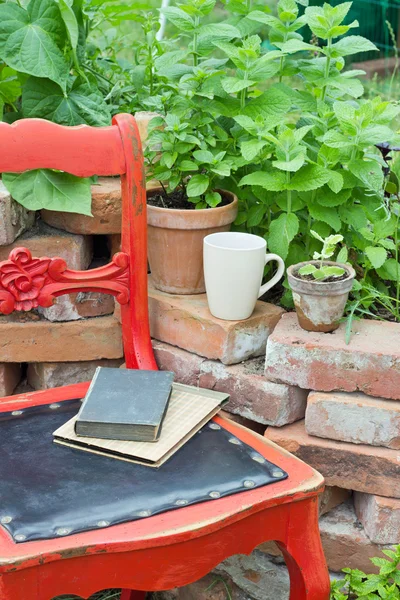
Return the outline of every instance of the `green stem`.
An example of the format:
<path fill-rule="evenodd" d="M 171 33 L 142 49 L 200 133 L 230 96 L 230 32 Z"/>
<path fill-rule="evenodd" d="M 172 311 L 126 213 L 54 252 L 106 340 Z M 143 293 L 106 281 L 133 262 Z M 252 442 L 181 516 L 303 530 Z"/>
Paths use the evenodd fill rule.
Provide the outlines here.
<path fill-rule="evenodd" d="M 280 59 L 279 81 L 280 82 L 282 82 L 283 76 L 283 72 L 282 74 L 284 64 L 284 60 L 285 58 L 283 55 Z M 285 43 L 287 40 L 289 31 L 285 31 L 283 39 L 283 43 Z M 289 22 L 285 22 L 284 24 L 286 28 L 288 28 L 290 24 Z"/>
<path fill-rule="evenodd" d="M 328 79 L 329 75 L 330 68 L 331 62 L 331 57 L 329 56 L 328 55 L 325 70 L 325 79 Z M 324 100 L 326 95 L 328 85 L 326 84 L 325 83 L 323 90 L 322 96 L 322 100 Z M 327 47 L 329 51 L 331 48 L 332 42 L 332 38 L 328 38 L 328 42 Z"/>
<path fill-rule="evenodd" d="M 198 66 L 198 57 L 197 53 L 198 43 L 198 30 L 200 22 L 200 17 L 196 15 L 195 20 L 195 27 L 193 39 L 193 62 L 194 66 Z"/>
<path fill-rule="evenodd" d="M 287 214 L 290 214 L 292 210 L 292 191 L 288 189 L 287 190 Z M 286 173 L 286 183 L 287 185 L 290 184 L 290 179 L 291 179 L 289 170 Z"/>

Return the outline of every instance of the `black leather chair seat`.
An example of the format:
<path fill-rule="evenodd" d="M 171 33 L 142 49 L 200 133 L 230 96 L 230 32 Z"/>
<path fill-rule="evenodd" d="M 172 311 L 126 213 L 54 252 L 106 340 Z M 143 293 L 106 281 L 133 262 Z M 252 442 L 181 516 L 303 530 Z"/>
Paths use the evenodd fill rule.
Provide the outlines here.
<path fill-rule="evenodd" d="M 8 531 L 16 543 L 41 539 L 50 539 L 143 518 L 187 505 L 208 501 L 272 483 L 287 478 L 287 474 L 222 428 L 217 428 L 211 423 L 205 426 L 182 448 L 158 469 L 109 458 L 58 445 L 53 442 L 52 432 L 77 413 L 80 406 L 80 399 L 60 403 L 0 414 L 0 522 Z"/>

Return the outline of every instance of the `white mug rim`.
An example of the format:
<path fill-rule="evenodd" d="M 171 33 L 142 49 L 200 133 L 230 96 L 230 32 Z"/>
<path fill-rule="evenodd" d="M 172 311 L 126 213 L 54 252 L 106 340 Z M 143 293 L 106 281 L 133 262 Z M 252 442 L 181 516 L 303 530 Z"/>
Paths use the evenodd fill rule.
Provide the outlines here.
<path fill-rule="evenodd" d="M 206 244 L 210 247 L 215 248 L 221 250 L 226 250 L 236 252 L 246 252 L 264 249 L 265 251 L 267 243 L 263 237 L 253 234 L 241 232 L 217 232 L 207 235 L 204 239 L 204 244 Z M 257 241 L 259 245 L 255 246 L 246 248 L 238 248 L 232 247 L 225 245 L 219 245 L 212 242 L 213 239 L 223 236 L 229 237 L 232 236 L 240 237 L 248 239 L 251 238 L 254 242 Z"/>

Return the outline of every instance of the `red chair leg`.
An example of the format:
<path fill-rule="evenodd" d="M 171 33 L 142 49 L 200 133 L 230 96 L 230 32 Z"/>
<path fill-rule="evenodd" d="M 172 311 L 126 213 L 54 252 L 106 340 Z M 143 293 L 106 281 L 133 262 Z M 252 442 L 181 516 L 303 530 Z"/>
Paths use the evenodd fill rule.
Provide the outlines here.
<path fill-rule="evenodd" d="M 318 502 L 315 498 L 293 504 L 290 508 L 290 516 L 286 544 L 277 543 L 283 554 L 288 568 L 290 579 L 290 600 L 329 600 L 330 594 L 330 579 L 321 542 L 318 524 Z"/>
<path fill-rule="evenodd" d="M 120 600 L 145 600 L 146 594 L 147 593 L 143 591 L 131 590 L 122 590 L 121 596 Z"/>

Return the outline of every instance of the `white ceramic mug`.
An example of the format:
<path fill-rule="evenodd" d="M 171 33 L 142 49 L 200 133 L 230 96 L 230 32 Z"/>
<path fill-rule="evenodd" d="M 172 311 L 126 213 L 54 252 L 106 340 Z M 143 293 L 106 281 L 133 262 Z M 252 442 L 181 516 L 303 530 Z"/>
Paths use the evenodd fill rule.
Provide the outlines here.
<path fill-rule="evenodd" d="M 243 320 L 249 318 L 253 312 L 258 298 L 275 285 L 283 276 L 285 269 L 284 262 L 281 257 L 275 254 L 266 254 L 266 242 L 263 238 L 251 234 L 236 232 L 221 232 L 206 236 L 204 240 L 204 269 L 207 298 L 210 311 L 215 317 L 226 320 Z M 272 260 L 278 261 L 278 270 L 272 279 L 261 286 L 263 276 L 264 266 Z"/>

